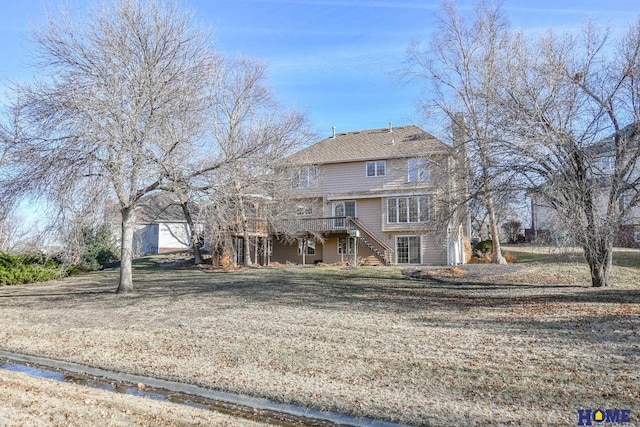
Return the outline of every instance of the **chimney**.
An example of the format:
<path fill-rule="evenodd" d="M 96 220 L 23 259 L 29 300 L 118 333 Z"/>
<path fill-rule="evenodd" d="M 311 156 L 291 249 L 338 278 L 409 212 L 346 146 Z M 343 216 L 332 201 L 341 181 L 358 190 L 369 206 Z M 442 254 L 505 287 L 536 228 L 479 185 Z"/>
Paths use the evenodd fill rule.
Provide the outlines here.
<path fill-rule="evenodd" d="M 466 156 L 466 146 L 468 135 L 468 130 L 466 121 L 463 113 L 459 112 L 455 112 L 451 123 L 453 142 L 453 148 L 459 151 L 462 151 L 464 156 Z"/>
<path fill-rule="evenodd" d="M 454 173 L 457 177 L 456 181 L 459 181 L 461 196 L 468 200 L 469 194 L 470 166 L 468 157 L 467 146 L 469 137 L 468 135 L 469 129 L 463 113 L 461 112 L 454 113 L 451 121 L 451 125 L 454 155 L 453 160 L 455 170 Z M 468 201 L 463 203 L 460 212 L 460 219 L 462 224 L 464 224 L 466 237 L 470 238 L 472 231 L 470 210 Z"/>
<path fill-rule="evenodd" d="M 332 126 L 332 138 L 335 138 L 336 136 L 336 127 L 334 126 Z"/>
<path fill-rule="evenodd" d="M 389 133 L 392 133 L 393 131 L 393 129 L 392 122 L 389 122 Z"/>

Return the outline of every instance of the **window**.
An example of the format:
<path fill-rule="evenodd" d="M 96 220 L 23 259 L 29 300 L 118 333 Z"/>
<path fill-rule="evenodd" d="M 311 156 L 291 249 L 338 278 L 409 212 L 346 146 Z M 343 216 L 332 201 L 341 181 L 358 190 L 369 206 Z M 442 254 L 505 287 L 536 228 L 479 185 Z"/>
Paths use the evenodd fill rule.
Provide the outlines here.
<path fill-rule="evenodd" d="M 366 162 L 366 176 L 369 177 L 386 176 L 386 161 L 376 161 L 372 162 Z"/>
<path fill-rule="evenodd" d="M 427 222 L 431 220 L 435 217 L 435 197 L 432 195 L 427 195 L 423 196 L 398 197 L 387 199 L 387 223 L 412 223 Z"/>
<path fill-rule="evenodd" d="M 313 188 L 317 187 L 317 181 L 318 173 L 317 166 L 307 166 L 299 169 L 295 172 L 292 180 L 292 184 L 294 188 Z"/>
<path fill-rule="evenodd" d="M 421 240 L 420 236 L 396 236 L 396 244 L 397 264 L 421 264 Z"/>
<path fill-rule="evenodd" d="M 353 239 L 345 237 L 342 237 L 338 238 L 338 254 L 353 254 Z"/>
<path fill-rule="evenodd" d="M 313 239 L 303 239 L 298 241 L 298 255 L 302 255 L 303 253 L 303 248 L 306 249 L 306 255 L 315 255 L 316 253 L 316 247 L 315 240 Z"/>
<path fill-rule="evenodd" d="M 308 216 L 313 214 L 313 210 L 312 206 L 308 205 L 298 205 L 297 207 L 296 214 L 299 216 Z"/>
<path fill-rule="evenodd" d="M 408 160 L 408 182 L 421 182 L 428 181 L 429 176 L 428 165 L 428 160 L 425 158 L 413 158 Z"/>
<path fill-rule="evenodd" d="M 334 228 L 342 228 L 346 227 L 346 220 L 342 217 L 347 217 L 356 218 L 356 201 L 346 201 L 344 202 L 335 202 L 333 205 L 333 213 L 334 217 L 339 217 L 334 219 Z"/>
<path fill-rule="evenodd" d="M 600 160 L 601 171 L 612 171 L 615 167 L 615 157 L 613 156 L 610 156 L 606 157 L 602 157 Z"/>

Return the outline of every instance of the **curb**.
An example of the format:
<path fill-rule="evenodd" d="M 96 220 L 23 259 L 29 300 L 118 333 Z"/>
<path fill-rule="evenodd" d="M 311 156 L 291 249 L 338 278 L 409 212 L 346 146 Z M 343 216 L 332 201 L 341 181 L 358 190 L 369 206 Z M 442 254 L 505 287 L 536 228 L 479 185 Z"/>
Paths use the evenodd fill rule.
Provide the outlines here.
<path fill-rule="evenodd" d="M 174 392 L 183 393 L 230 404 L 253 408 L 253 409 L 277 412 L 298 417 L 308 418 L 314 420 L 327 421 L 335 424 L 359 427 L 410 427 L 405 424 L 400 424 L 367 417 L 360 418 L 345 414 L 341 414 L 329 411 L 322 411 L 307 407 L 292 404 L 288 404 L 265 398 L 260 398 L 234 393 L 214 390 L 194 385 L 113 371 L 92 367 L 75 363 L 16 353 L 0 350 L 0 358 L 26 363 L 31 363 L 73 373 L 105 378 L 114 381 L 137 384 L 142 383 L 153 388 L 162 389 Z"/>

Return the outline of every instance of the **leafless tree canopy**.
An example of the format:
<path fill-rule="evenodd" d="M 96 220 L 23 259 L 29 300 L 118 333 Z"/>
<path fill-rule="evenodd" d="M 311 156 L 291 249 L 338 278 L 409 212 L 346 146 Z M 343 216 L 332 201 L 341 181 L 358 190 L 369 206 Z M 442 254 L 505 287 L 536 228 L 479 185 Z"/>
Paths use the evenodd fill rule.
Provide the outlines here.
<path fill-rule="evenodd" d="M 468 182 L 470 195 L 480 202 L 488 213 L 490 233 L 493 243 L 493 260 L 497 263 L 506 263 L 501 253 L 495 203 L 496 194 L 504 188 L 504 169 L 497 168 L 505 152 L 503 132 L 494 124 L 493 111 L 496 100 L 493 96 L 495 87 L 500 85 L 506 45 L 509 35 L 509 27 L 499 8 L 487 3 L 479 3 L 474 10 L 474 16 L 470 20 L 460 12 L 454 2 L 445 2 L 439 16 L 439 25 L 427 47 L 414 42 L 407 51 L 408 66 L 405 72 L 405 78 L 423 80 L 428 88 L 420 104 L 425 114 L 444 113 L 453 123 L 454 130 L 461 141 L 455 141 L 456 156 L 469 158 L 470 162 L 460 161 L 467 166 L 460 178 Z M 468 200 L 460 200 L 459 204 L 466 205 Z"/>
<path fill-rule="evenodd" d="M 514 38 L 514 53 L 509 68 L 510 84 L 504 94 L 501 110 L 519 155 L 518 167 L 537 191 L 537 195 L 553 207 L 574 242 L 582 247 L 591 269 L 593 286 L 607 286 L 612 262 L 612 249 L 621 225 L 639 205 L 640 176 L 638 172 L 640 101 L 638 81 L 640 74 L 640 28 L 636 22 L 621 40 L 611 40 L 610 30 L 603 31 L 590 22 L 585 25 L 581 34 L 560 36 L 550 31 L 534 41 L 527 41 L 523 35 Z M 603 168 L 603 159 L 610 163 Z"/>
<path fill-rule="evenodd" d="M 421 77 L 432 83 L 435 95 L 424 106 L 443 111 L 453 119 L 456 109 L 462 111 L 468 123 L 468 146 L 473 170 L 477 171 L 476 194 L 485 204 L 491 217 L 493 200 L 497 194 L 496 177 L 508 177 L 507 188 L 518 190 L 527 187 L 554 209 L 572 242 L 581 245 L 591 270 L 593 286 L 607 286 L 612 260 L 612 248 L 620 227 L 640 205 L 638 162 L 640 143 L 640 21 L 630 27 L 622 39 L 614 41 L 610 30 L 600 30 L 594 23 L 587 23 L 581 34 L 558 35 L 551 31 L 532 37 L 510 29 L 502 17 L 499 7 L 479 1 L 472 23 L 467 23 L 452 3 L 445 3 L 439 32 L 428 50 L 415 45 L 409 49 L 410 75 Z M 604 158 L 609 163 L 605 171 L 601 165 Z"/>
<path fill-rule="evenodd" d="M 263 67 L 251 61 L 227 60 L 216 54 L 208 34 L 195 25 L 190 15 L 179 10 L 175 2 L 118 0 L 96 10 L 84 22 L 74 22 L 67 16 L 51 18 L 34 32 L 40 76 L 36 82 L 14 87 L 11 111 L 16 124 L 8 163 L 3 197 L 28 192 L 44 196 L 62 206 L 89 204 L 112 197 L 117 201 L 122 217 L 122 262 L 119 292 L 133 291 L 131 271 L 132 241 L 135 223 L 135 209 L 141 197 L 156 191 L 180 191 L 210 188 L 210 175 L 222 166 L 275 148 L 274 142 L 284 134 L 290 137 L 301 120 L 298 116 L 267 115 L 264 108 L 252 111 L 252 103 L 264 103 L 269 95 L 263 87 L 251 83 L 262 80 Z M 228 118 L 230 133 L 222 139 L 220 133 L 220 115 Z M 235 103 L 221 104 L 221 99 L 232 98 Z"/>

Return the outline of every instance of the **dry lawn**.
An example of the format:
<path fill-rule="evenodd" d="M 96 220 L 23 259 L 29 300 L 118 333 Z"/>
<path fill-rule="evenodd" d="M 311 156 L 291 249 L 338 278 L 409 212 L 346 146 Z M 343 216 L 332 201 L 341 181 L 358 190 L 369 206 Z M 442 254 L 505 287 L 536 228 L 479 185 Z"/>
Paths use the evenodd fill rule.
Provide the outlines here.
<path fill-rule="evenodd" d="M 248 427 L 266 425 L 215 413 L 211 411 L 144 398 L 119 395 L 109 392 L 51 380 L 37 378 L 16 372 L 3 371 L 0 380 L 0 426 L 93 426 L 100 425 L 113 427 L 138 426 L 158 427 L 163 426 L 244 426 Z"/>
<path fill-rule="evenodd" d="M 50 283 L 0 288 L 0 348 L 15 351 L 254 395 L 336 411 L 419 425 L 577 425 L 577 408 L 631 408 L 634 425 L 640 425 L 640 255 L 636 252 L 614 270 L 614 288 L 590 289 L 587 266 L 550 255 L 515 253 L 523 263 L 501 271 L 492 266 L 475 266 L 463 275 L 426 275 L 418 279 L 402 275 L 400 268 L 378 268 L 300 267 L 250 269 L 235 273 L 208 273 L 201 269 L 157 269 L 152 258 L 136 261 L 136 294 L 114 295 L 118 271 L 108 271 Z"/>

